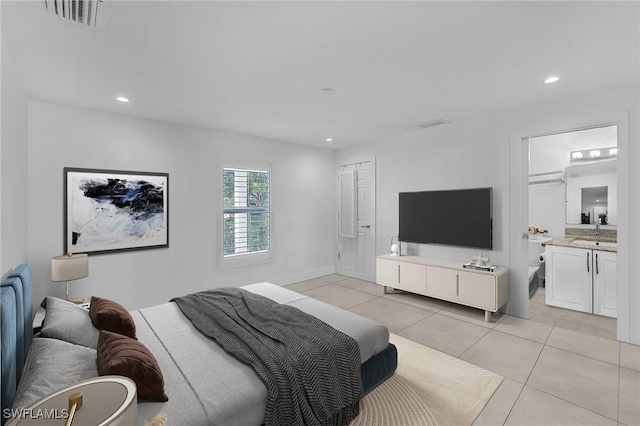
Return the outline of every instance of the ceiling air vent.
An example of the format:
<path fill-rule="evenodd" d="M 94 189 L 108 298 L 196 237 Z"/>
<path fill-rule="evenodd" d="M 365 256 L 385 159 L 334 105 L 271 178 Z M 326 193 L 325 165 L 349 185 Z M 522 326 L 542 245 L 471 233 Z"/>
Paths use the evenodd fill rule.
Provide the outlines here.
<path fill-rule="evenodd" d="M 434 119 L 417 125 L 420 127 L 425 128 L 427 128 L 432 127 L 444 124 L 450 123 L 450 121 L 443 119 Z"/>
<path fill-rule="evenodd" d="M 107 0 L 44 0 L 47 9 L 49 13 L 55 15 L 73 23 L 77 23 L 86 27 L 100 30 L 104 28 L 106 24 Z"/>

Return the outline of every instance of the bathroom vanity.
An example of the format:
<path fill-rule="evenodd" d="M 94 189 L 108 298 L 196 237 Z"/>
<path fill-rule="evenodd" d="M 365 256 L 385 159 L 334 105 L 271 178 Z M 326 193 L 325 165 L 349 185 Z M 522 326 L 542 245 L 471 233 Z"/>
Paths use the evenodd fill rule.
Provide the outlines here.
<path fill-rule="evenodd" d="M 599 239 L 573 236 L 554 239 L 546 245 L 546 304 L 563 308 L 617 318 L 617 248 L 615 242 Z"/>

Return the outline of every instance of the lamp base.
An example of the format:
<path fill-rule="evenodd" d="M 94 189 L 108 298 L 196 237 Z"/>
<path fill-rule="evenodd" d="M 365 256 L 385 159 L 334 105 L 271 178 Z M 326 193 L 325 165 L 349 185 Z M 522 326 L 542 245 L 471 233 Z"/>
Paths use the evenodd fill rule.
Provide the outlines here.
<path fill-rule="evenodd" d="M 66 300 L 75 304 L 80 305 L 84 303 L 84 300 L 80 299 L 72 300 L 70 300 L 69 295 L 69 281 L 66 281 Z"/>

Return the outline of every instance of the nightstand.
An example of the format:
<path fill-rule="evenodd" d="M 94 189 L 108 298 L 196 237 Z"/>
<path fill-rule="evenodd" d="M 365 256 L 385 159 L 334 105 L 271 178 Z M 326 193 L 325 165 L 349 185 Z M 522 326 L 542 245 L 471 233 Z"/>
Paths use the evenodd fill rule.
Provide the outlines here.
<path fill-rule="evenodd" d="M 82 393 L 82 405 L 75 413 L 72 426 L 121 426 L 138 424 L 136 384 L 131 380 L 121 376 L 103 376 L 81 382 L 47 396 L 38 402 L 17 414 L 21 417 L 13 419 L 7 426 L 23 426 L 36 425 L 41 426 L 55 424 L 63 425 L 69 414 L 69 397 L 78 392 Z"/>

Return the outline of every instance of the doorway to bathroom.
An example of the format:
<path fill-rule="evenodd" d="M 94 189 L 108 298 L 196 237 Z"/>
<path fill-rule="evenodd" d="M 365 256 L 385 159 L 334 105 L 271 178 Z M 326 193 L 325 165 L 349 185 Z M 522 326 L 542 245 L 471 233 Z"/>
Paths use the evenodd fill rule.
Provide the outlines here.
<path fill-rule="evenodd" d="M 588 245 L 595 236 L 596 231 L 617 242 L 618 208 L 617 166 L 618 150 L 618 124 L 609 124 L 578 129 L 528 138 L 528 208 L 526 212 L 528 227 L 528 240 L 524 247 L 528 264 L 527 274 L 529 301 L 529 319 L 535 321 L 613 340 L 617 340 L 617 283 L 609 281 L 606 291 L 595 288 L 591 277 L 595 271 L 589 270 L 589 282 L 582 276 L 584 265 L 581 259 L 577 259 L 572 251 L 582 256 L 586 251 L 584 245 L 577 244 L 572 248 L 573 241 L 583 241 Z M 563 264 L 564 259 L 553 250 L 558 244 L 568 251 L 563 255 L 581 269 L 572 273 L 570 267 Z M 605 297 L 613 310 L 608 310 L 606 316 L 596 314 L 598 310 L 593 308 Z M 585 299 L 581 309 L 566 309 L 574 299 Z M 555 292 L 546 287 L 553 282 Z M 553 254 L 554 263 L 547 258 Z"/>

